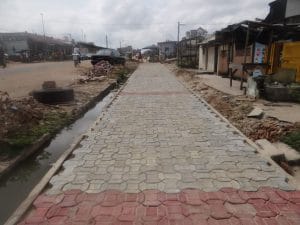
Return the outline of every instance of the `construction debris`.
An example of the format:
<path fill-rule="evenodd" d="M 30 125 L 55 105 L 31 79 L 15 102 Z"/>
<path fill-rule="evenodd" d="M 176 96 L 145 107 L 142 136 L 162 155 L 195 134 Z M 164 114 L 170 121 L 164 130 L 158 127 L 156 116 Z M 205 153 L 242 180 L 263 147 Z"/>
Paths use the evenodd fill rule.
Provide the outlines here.
<path fill-rule="evenodd" d="M 54 81 L 44 81 L 43 85 L 42 83 L 42 88 L 46 90 L 48 89 L 52 89 L 56 88 L 56 82 Z"/>
<path fill-rule="evenodd" d="M 113 67 L 113 66 L 107 61 L 102 60 L 100 61 L 96 64 L 94 66 L 94 70 L 93 68 L 95 76 L 103 75 L 104 74 L 108 75 L 112 71 Z"/>
<path fill-rule="evenodd" d="M 102 60 L 95 64 L 93 68 L 82 74 L 83 77 L 84 75 L 84 78 L 79 79 L 80 84 L 81 83 L 84 83 L 92 81 L 103 81 L 105 78 L 106 77 L 110 75 L 114 67 L 107 61 Z"/>
<path fill-rule="evenodd" d="M 177 75 L 181 79 L 196 92 L 198 92 L 202 97 L 225 117 L 235 126 L 240 130 L 248 137 L 254 141 L 260 139 L 266 139 L 271 142 L 275 142 L 279 140 L 283 136 L 295 129 L 296 125 L 288 122 L 281 121 L 275 118 L 268 117 L 264 117 L 259 120 L 256 118 L 247 117 L 254 107 L 254 100 L 250 98 L 247 98 L 239 96 L 225 95 L 222 92 L 207 86 L 201 76 L 195 76 L 195 74 L 188 71 L 181 69 L 177 69 L 171 66 L 171 68 Z M 254 114 L 260 114 L 259 112 Z"/>
<path fill-rule="evenodd" d="M 268 102 L 263 104 L 266 106 L 272 106 L 277 107 L 275 106 L 280 107 L 292 107 L 292 105 L 287 103 L 280 103 Z"/>
<path fill-rule="evenodd" d="M 261 118 L 263 114 L 263 110 L 257 107 L 255 107 L 247 116 L 247 117 L 256 118 Z"/>
<path fill-rule="evenodd" d="M 300 153 L 286 144 L 282 142 L 277 142 L 272 144 L 274 145 L 274 146 L 285 154 L 286 159 L 289 164 L 293 165 L 297 165 L 300 161 Z"/>
<path fill-rule="evenodd" d="M 278 120 L 270 118 L 261 120 L 259 120 L 263 122 L 252 122 L 249 128 L 241 128 L 248 132 L 246 133 L 254 140 L 260 139 L 264 138 L 272 142 L 278 141 L 282 136 L 293 130 L 293 125 L 288 123 L 278 121 Z"/>
<path fill-rule="evenodd" d="M 271 158 L 276 161 L 286 161 L 284 153 L 278 149 L 267 140 L 265 139 L 259 139 L 254 142 L 262 149 L 261 153 L 266 156 Z"/>
<path fill-rule="evenodd" d="M 1 126 L 0 133 L 0 142 L 9 132 L 14 131 L 27 126 L 27 124 L 33 124 L 37 123 L 43 117 L 43 113 L 38 103 L 33 100 L 35 99 L 31 98 L 26 98 L 19 100 L 14 100 L 9 97 L 8 93 L 0 91 L 0 128 Z"/>

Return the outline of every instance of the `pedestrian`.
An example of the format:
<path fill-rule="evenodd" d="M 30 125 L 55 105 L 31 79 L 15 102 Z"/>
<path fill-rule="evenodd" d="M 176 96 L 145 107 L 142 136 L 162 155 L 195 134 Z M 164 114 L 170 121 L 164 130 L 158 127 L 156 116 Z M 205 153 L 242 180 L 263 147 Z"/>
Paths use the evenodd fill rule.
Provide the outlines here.
<path fill-rule="evenodd" d="M 80 57 L 81 55 L 79 48 L 76 46 L 75 45 L 73 52 L 72 56 L 73 55 L 74 66 L 77 67 L 77 66 L 81 61 Z"/>
<path fill-rule="evenodd" d="M 5 54 L 3 48 L 0 48 L 0 64 L 4 69 L 6 67 L 6 63 Z"/>
<path fill-rule="evenodd" d="M 25 58 L 25 62 L 28 63 L 29 63 L 29 52 L 27 51 L 26 50 L 24 54 Z"/>

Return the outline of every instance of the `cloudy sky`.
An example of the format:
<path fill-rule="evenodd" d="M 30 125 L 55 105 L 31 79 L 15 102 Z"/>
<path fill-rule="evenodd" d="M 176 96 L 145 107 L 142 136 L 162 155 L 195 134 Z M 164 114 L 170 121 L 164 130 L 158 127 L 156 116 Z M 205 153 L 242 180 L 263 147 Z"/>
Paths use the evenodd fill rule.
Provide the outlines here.
<path fill-rule="evenodd" d="M 16 32 L 27 31 L 42 34 L 42 25 L 41 12 L 44 16 L 46 35 L 60 38 L 71 35 L 76 40 L 83 40 L 85 35 L 86 41 L 92 41 L 99 45 L 105 46 L 105 36 L 107 33 L 110 47 L 118 47 L 121 41 L 122 46 L 127 45 L 132 45 L 140 48 L 160 41 L 177 39 L 177 21 L 186 24 L 181 27 L 181 35 L 184 35 L 187 30 L 194 29 L 200 26 L 211 32 L 226 26 L 226 25 L 247 19 L 264 18 L 267 14 L 269 10 L 268 3 L 273 0 L 25 0 L 0 0 L 0 32 Z"/>

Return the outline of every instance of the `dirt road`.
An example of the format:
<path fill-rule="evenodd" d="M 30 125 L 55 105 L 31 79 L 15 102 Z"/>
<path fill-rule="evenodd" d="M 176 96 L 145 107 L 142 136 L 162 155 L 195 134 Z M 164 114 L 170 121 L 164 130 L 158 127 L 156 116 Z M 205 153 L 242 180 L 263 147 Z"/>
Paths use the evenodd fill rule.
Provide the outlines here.
<path fill-rule="evenodd" d="M 74 68 L 72 61 L 64 61 L 62 62 L 45 62 L 41 63 L 21 64 L 9 64 L 7 68 L 4 69 L 0 68 L 0 90 L 8 92 L 12 98 L 17 98 L 27 96 L 32 90 L 40 88 L 43 82 L 49 80 L 55 80 L 58 86 L 66 86 L 74 82 L 74 80 L 78 78 L 79 74 L 80 67 L 91 67 L 90 61 L 83 61 L 79 68 Z"/>

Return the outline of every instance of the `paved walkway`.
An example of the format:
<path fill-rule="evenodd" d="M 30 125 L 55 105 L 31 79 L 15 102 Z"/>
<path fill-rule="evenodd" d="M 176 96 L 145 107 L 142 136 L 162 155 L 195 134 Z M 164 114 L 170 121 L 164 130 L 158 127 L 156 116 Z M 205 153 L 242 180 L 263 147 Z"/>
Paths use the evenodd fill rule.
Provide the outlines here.
<path fill-rule="evenodd" d="M 200 101 L 188 92 L 164 66 L 159 64 L 142 64 L 130 78 L 128 83 L 88 136 L 74 152 L 72 157 L 63 164 L 63 170 L 51 179 L 51 187 L 35 203 L 36 210 L 21 224 L 33 224 L 36 219 L 40 225 L 44 221 L 65 224 L 202 224 L 213 224 L 267 224 L 276 224 L 274 221 L 282 222 L 277 224 L 297 224 L 300 220 L 300 192 L 283 192 L 293 188 L 287 183 L 286 173 L 266 161 L 250 146 L 244 142 L 243 138 L 223 122 Z M 260 189 L 265 186 L 269 188 Z"/>

